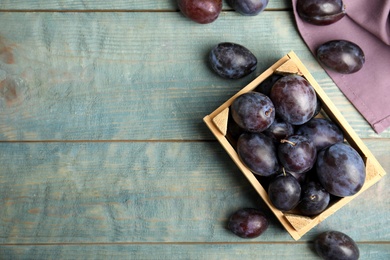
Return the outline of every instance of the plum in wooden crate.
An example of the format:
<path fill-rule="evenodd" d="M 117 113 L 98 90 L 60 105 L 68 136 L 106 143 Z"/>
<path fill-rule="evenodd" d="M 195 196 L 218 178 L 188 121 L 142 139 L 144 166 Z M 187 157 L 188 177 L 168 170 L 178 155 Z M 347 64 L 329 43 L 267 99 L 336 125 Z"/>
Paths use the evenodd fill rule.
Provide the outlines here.
<path fill-rule="evenodd" d="M 279 60 L 255 79 L 220 106 L 212 113 L 204 117 L 204 121 L 211 131 L 257 192 L 269 207 L 276 217 L 293 238 L 296 240 L 300 239 L 304 234 L 348 203 L 382 178 L 386 173 L 379 163 L 345 119 L 299 59 L 294 52 L 290 52 Z M 228 124 L 231 119 L 229 110 L 234 100 L 243 94 L 254 90 L 265 80 L 276 75 L 289 75 L 294 74 L 304 77 L 311 85 L 314 89 L 321 104 L 321 113 L 316 117 L 325 117 L 329 119 L 334 123 L 342 130 L 346 143 L 355 149 L 361 157 L 364 163 L 366 176 L 362 188 L 355 195 L 333 199 L 324 211 L 314 216 L 304 216 L 299 211 L 295 210 L 284 212 L 276 208 L 271 202 L 264 185 L 256 176 L 242 161 L 237 153 L 235 139 L 231 137 L 228 131 Z"/>

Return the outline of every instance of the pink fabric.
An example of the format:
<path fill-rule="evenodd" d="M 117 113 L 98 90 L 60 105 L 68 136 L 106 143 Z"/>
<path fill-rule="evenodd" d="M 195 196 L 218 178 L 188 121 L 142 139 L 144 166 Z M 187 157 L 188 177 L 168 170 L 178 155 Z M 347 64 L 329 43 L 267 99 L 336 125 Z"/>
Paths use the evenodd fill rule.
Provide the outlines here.
<path fill-rule="evenodd" d="M 318 46 L 330 40 L 344 39 L 355 43 L 361 47 L 365 54 L 365 64 L 361 70 L 352 74 L 340 74 L 324 67 L 326 71 L 343 93 L 363 116 L 378 134 L 390 127 L 390 0 L 343 0 L 346 7 L 346 11 L 347 15 L 337 22 L 333 24 L 325 26 L 320 26 L 312 25 L 302 20 L 298 15 L 296 11 L 296 4 L 297 0 L 292 0 L 295 17 L 298 29 L 305 42 L 314 55 Z"/>

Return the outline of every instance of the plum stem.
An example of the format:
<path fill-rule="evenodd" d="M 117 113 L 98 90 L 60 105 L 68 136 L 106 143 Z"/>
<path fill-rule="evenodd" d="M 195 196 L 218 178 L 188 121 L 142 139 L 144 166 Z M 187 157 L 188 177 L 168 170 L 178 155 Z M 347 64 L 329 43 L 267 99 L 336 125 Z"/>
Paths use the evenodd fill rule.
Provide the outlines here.
<path fill-rule="evenodd" d="M 297 144 L 293 142 L 285 139 L 280 140 L 281 143 L 287 143 L 293 146 L 294 146 Z"/>
<path fill-rule="evenodd" d="M 268 117 L 272 114 L 273 110 L 271 107 L 270 109 L 265 112 L 265 115 Z"/>

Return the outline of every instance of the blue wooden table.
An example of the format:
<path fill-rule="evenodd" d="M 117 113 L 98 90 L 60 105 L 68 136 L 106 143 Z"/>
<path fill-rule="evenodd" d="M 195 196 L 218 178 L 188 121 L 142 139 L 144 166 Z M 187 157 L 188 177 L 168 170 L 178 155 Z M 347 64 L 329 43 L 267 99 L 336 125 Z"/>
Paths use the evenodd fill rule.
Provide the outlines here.
<path fill-rule="evenodd" d="M 255 17 L 245 17 L 235 12 L 224 2 L 224 9 L 217 21 L 206 25 L 195 24 L 179 12 L 175 1 L 131 0 L 97 1 L 1 0 L 0 8 L 0 259 L 318 259 L 312 247 L 313 238 L 322 231 L 337 230 L 348 234 L 358 243 L 362 259 L 390 259 L 390 179 L 387 175 L 378 183 L 296 241 L 285 231 L 207 128 L 202 119 L 276 61 L 293 49 L 387 172 L 390 172 L 390 130 L 376 134 L 317 63 L 298 34 L 289 0 L 271 0 L 265 12 Z M 206 58 L 211 46 L 224 41 L 240 43 L 252 51 L 258 59 L 257 71 L 244 79 L 230 81 L 218 77 L 208 67 Z M 226 230 L 227 217 L 241 207 L 259 207 L 269 216 L 270 227 L 262 236 L 249 240 L 241 239 Z"/>

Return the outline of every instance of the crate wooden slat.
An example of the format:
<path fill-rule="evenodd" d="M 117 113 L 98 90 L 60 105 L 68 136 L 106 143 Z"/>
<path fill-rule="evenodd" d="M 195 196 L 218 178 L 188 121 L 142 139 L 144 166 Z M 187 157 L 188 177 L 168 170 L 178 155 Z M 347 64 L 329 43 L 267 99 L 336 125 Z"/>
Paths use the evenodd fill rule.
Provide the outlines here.
<path fill-rule="evenodd" d="M 381 179 L 386 173 L 374 156 L 350 125 L 313 77 L 308 70 L 293 51 L 292 51 L 279 60 L 250 83 L 230 98 L 213 112 L 203 118 L 204 121 L 215 136 L 257 192 L 268 206 L 284 227 L 295 240 L 299 240 L 306 233 L 321 222 L 358 196 L 363 192 Z M 275 208 L 270 201 L 266 191 L 252 172 L 242 163 L 233 147 L 226 137 L 226 133 L 219 130 L 227 127 L 228 120 L 226 112 L 234 100 L 236 98 L 244 93 L 254 90 L 260 83 L 273 73 L 286 74 L 299 74 L 306 78 L 315 90 L 322 103 L 322 109 L 331 120 L 340 126 L 344 133 L 345 139 L 352 147 L 358 151 L 365 163 L 366 167 L 366 180 L 361 190 L 355 195 L 342 198 L 333 203 L 324 211 L 320 214 L 314 217 L 308 217 L 290 213 L 285 213 Z M 224 122 L 226 126 L 222 126 L 220 122 Z M 226 120 L 221 119 L 225 117 Z"/>

